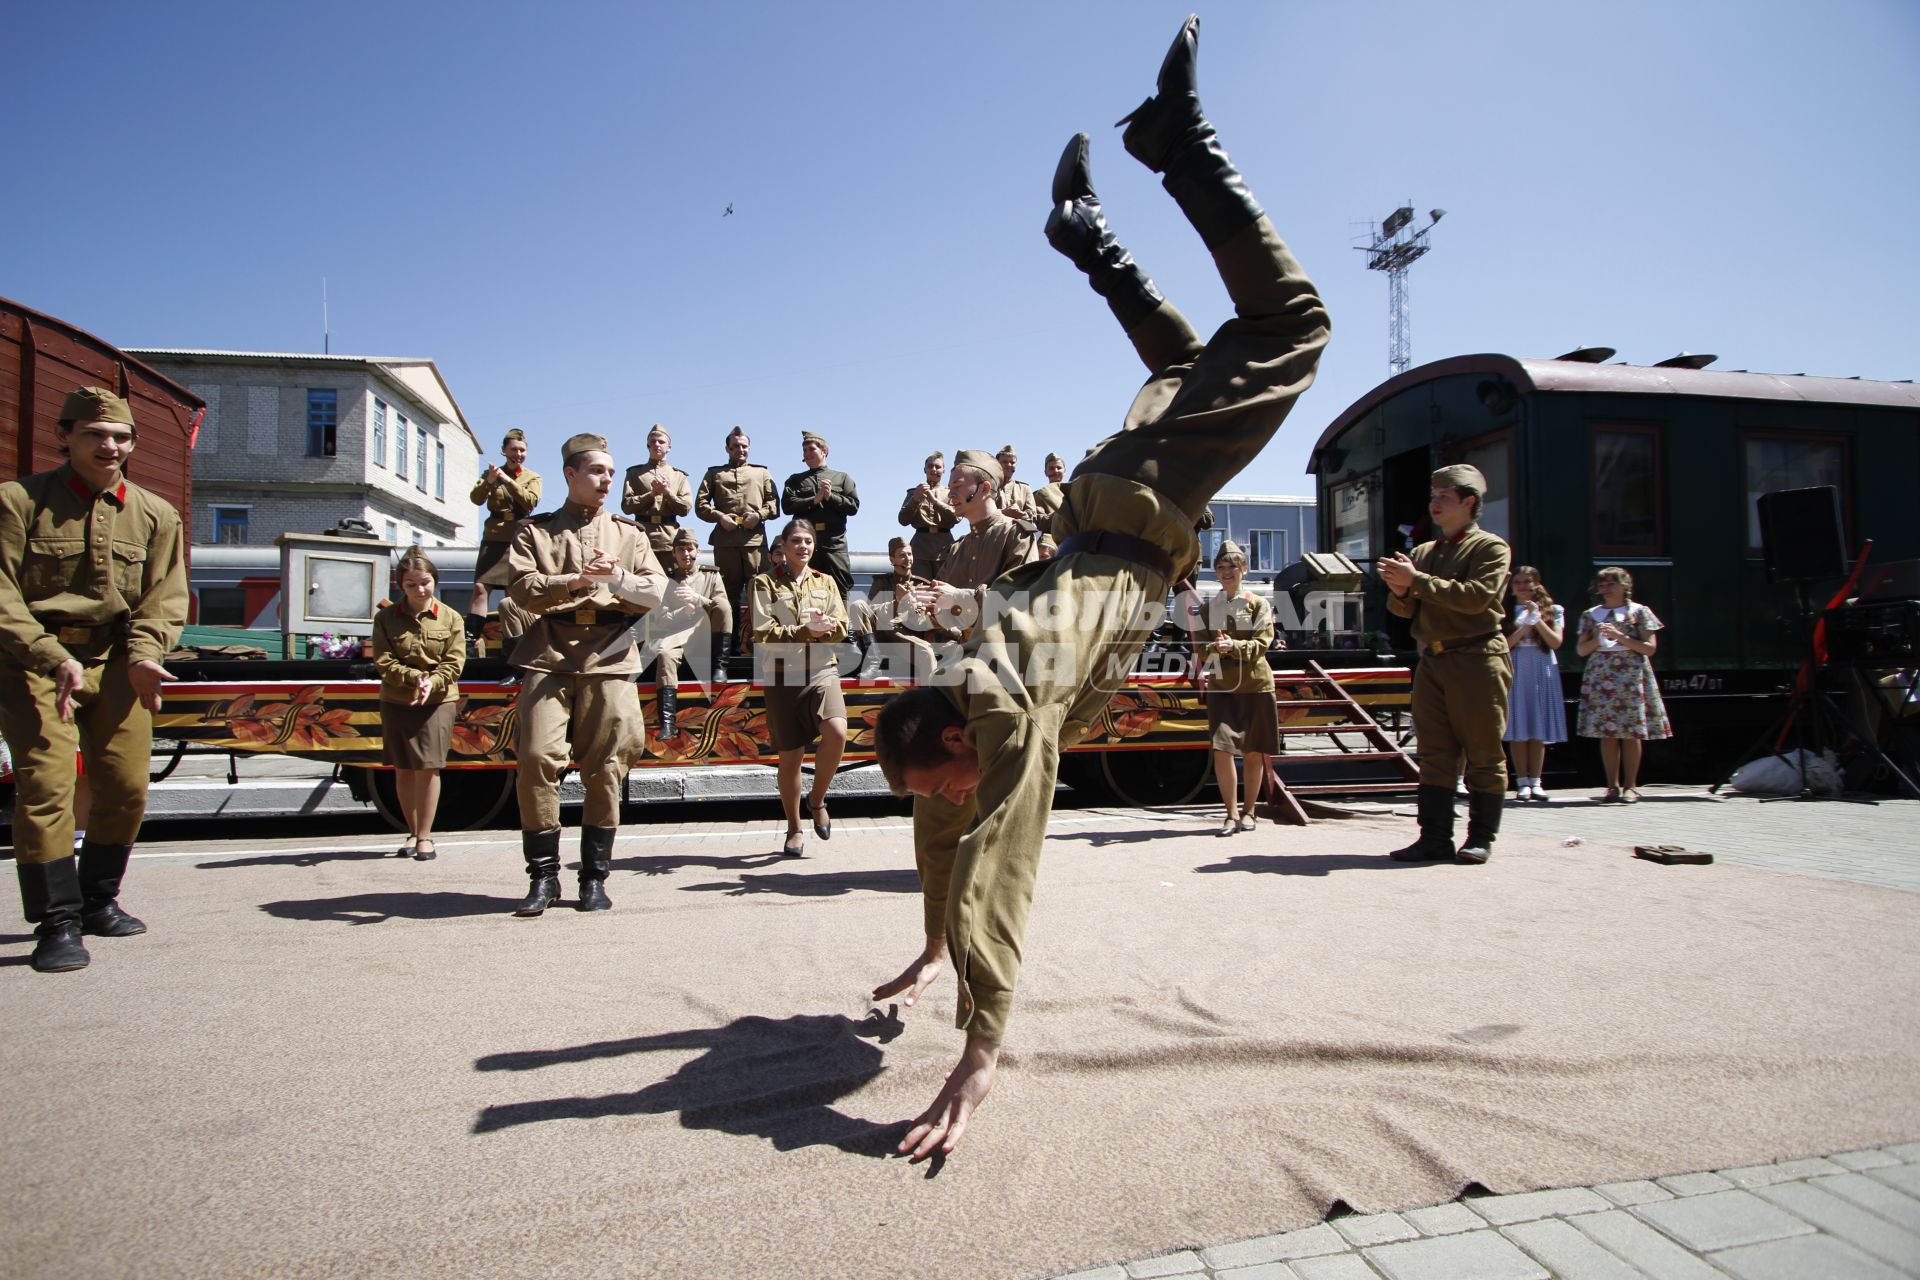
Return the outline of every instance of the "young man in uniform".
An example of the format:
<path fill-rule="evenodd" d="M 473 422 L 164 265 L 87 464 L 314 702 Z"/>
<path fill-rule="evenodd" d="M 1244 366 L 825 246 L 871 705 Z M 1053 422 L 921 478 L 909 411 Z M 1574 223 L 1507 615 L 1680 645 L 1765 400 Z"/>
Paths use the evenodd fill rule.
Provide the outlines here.
<path fill-rule="evenodd" d="M 807 469 L 789 476 L 782 489 L 782 508 L 789 516 L 806 519 L 814 525 L 816 541 L 810 566 L 832 577 L 844 601 L 850 594 L 852 574 L 846 538 L 847 520 L 859 510 L 859 499 L 852 477 L 825 466 L 830 449 L 825 438 L 815 432 L 802 432 L 802 450 Z"/>
<path fill-rule="evenodd" d="M 660 738 L 671 738 L 677 731 L 677 685 L 682 660 L 691 647 L 696 678 L 709 675 L 716 685 L 725 681 L 725 660 L 732 623 L 725 596 L 725 586 L 717 571 L 698 565 L 698 540 L 690 528 L 677 529 L 666 574 L 669 580 L 662 604 L 647 616 L 649 649 L 652 653 Z"/>
<path fill-rule="evenodd" d="M 1408 555 L 1398 552 L 1377 561 L 1377 572 L 1389 591 L 1388 612 L 1413 619 L 1413 636 L 1419 651 L 1411 699 L 1420 768 L 1418 795 L 1419 839 L 1390 856 L 1401 861 L 1455 860 L 1469 865 L 1487 862 L 1499 827 L 1506 785 L 1503 739 L 1513 667 L 1503 631 L 1511 552 L 1507 542 L 1477 525 L 1487 483 L 1479 469 L 1460 463 L 1432 473 L 1429 511 L 1437 537 Z M 1464 761 L 1468 799 L 1468 830 L 1464 844 L 1454 848 L 1454 788 Z"/>
<path fill-rule="evenodd" d="M 998 499 L 1002 464 L 983 450 L 962 450 L 957 454 L 948 495 L 955 512 L 969 522 L 968 532 L 956 540 L 936 580 L 952 589 L 940 592 L 934 610 L 937 621 L 961 635 L 976 627 L 988 586 L 1004 573 L 1035 558 L 1032 534 L 1000 510 Z"/>
<path fill-rule="evenodd" d="M 751 439 L 737 424 L 726 437 L 727 463 L 707 468 L 694 501 L 697 518 L 717 525 L 709 541 L 737 630 L 746 586 L 766 568 L 766 523 L 779 516 L 778 490 L 768 468 L 748 462 Z"/>
<path fill-rule="evenodd" d="M 604 437 L 583 432 L 566 440 L 562 451 L 567 499 L 558 510 L 532 518 L 519 529 L 508 557 L 511 599 L 537 617 L 516 643 L 511 662 L 523 672 L 518 698 L 517 791 L 531 892 L 516 914 L 536 917 L 559 898 L 560 778 L 570 759 L 576 763 L 586 792 L 582 818 L 578 910 L 605 910 L 611 906 L 604 889 L 619 821 L 619 805 L 629 762 L 644 751 L 644 729 L 634 677 L 643 663 L 637 623 L 663 596 L 667 582 L 643 529 L 607 506 L 617 474 Z"/>
<path fill-rule="evenodd" d="M 138 435 L 128 401 L 99 387 L 85 387 L 64 397 L 57 433 L 68 461 L 57 468 L 0 486 L 0 733 L 13 747 L 16 788 L 13 838 L 23 909 L 38 938 L 29 963 L 39 972 L 70 971 L 90 963 L 81 933 L 119 938 L 144 933 L 147 926 L 119 908 L 116 899 L 144 816 L 150 765 L 153 713 L 160 708 L 163 682 L 175 679 L 161 665 L 185 626 L 189 595 L 180 516 L 168 502 L 123 478 Z M 77 749 L 91 786 L 86 835 L 76 858 L 73 847 Z"/>
<path fill-rule="evenodd" d="M 1033 491 L 1033 518 L 1039 537 L 1039 550 L 1043 558 L 1049 558 L 1058 548 L 1051 535 L 1053 515 L 1065 501 L 1064 485 L 1066 474 L 1064 460 L 1056 453 L 1048 453 L 1043 466 L 1049 483 Z"/>
<path fill-rule="evenodd" d="M 994 456 L 1001 471 L 998 485 L 1000 508 L 1008 517 L 1024 525 L 1033 524 L 1033 491 L 1029 485 L 1014 478 L 1017 468 L 1017 452 L 1012 444 L 1007 444 Z"/>
<path fill-rule="evenodd" d="M 911 544 L 920 573 L 928 577 L 937 576 L 953 543 L 952 529 L 959 518 L 945 499 L 945 460 L 943 451 L 936 451 L 923 462 L 924 482 L 908 490 L 898 516 L 899 523 L 912 529 Z"/>
<path fill-rule="evenodd" d="M 656 558 L 664 564 L 669 558 L 680 518 L 692 513 L 694 501 L 687 473 L 670 465 L 667 459 L 671 448 L 670 434 L 659 424 L 654 424 L 647 436 L 648 464 L 631 466 L 626 473 L 621 508 L 640 524 L 647 534 Z"/>
<path fill-rule="evenodd" d="M 1151 372 L 1119 432 L 1096 446 L 1076 468 L 1053 526 L 1060 554 L 1006 574 L 992 587 L 994 615 L 969 640 L 958 683 L 904 692 L 887 705 L 876 728 L 876 755 L 896 794 L 915 794 L 915 843 L 925 903 L 926 947 L 904 972 L 872 993 L 876 1001 L 904 992 L 910 1005 L 953 954 L 966 1047 L 945 1084 L 899 1146 L 916 1159 L 952 1150 L 992 1085 L 1010 1008 L 1061 749 L 1080 741 L 1122 681 L 1163 612 L 1167 589 L 1198 561 L 1193 521 L 1210 499 L 1263 448 L 1309 382 L 1328 336 L 1328 318 L 1314 290 L 1220 146 L 1193 92 L 1198 19 L 1188 19 L 1161 68 L 1157 93 L 1129 117 L 1122 144 L 1156 173 L 1210 250 L 1237 313 L 1205 344 L 1113 238 L 1089 182 L 1084 134 L 1071 141 L 1056 174 L 1047 239 L 1091 278 Z"/>
<path fill-rule="evenodd" d="M 933 671 L 937 661 L 933 644 L 958 639 L 957 634 L 944 631 L 922 607 L 914 595 L 915 589 L 930 585 L 931 580 L 916 572 L 916 553 L 906 538 L 894 536 L 887 547 L 892 571 L 873 576 L 867 608 L 871 630 L 878 646 L 876 654 L 886 674 L 911 681 L 925 680 Z"/>
<path fill-rule="evenodd" d="M 477 480 L 470 495 L 470 503 L 488 507 L 466 620 L 468 635 L 477 638 L 483 633 L 491 587 L 506 587 L 505 557 L 520 522 L 534 512 L 542 493 L 540 475 L 523 468 L 528 449 L 524 433 L 516 427 L 505 434 L 501 446 L 506 465 L 490 465 Z"/>

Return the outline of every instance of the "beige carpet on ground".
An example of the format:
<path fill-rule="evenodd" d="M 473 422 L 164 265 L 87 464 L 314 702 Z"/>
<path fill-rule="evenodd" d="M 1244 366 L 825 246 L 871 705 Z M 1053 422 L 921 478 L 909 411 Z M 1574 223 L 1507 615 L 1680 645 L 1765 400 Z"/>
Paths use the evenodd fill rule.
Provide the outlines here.
<path fill-rule="evenodd" d="M 1410 824 L 1379 819 L 1216 838 L 1193 816 L 1077 814 L 1049 840 L 1021 992 L 999 1085 L 960 1153 L 937 1172 L 882 1157 L 958 1053 L 950 990 L 899 1018 L 869 1013 L 861 993 L 907 960 L 920 916 L 904 823 L 851 823 L 801 864 L 765 857 L 773 836 L 654 836 L 619 849 L 610 915 L 506 916 L 524 886 L 516 851 L 447 849 L 432 865 L 378 859 L 370 849 L 139 861 L 126 900 L 154 926 L 146 938 L 95 941 L 88 972 L 44 977 L 24 968 L 24 928 L 2 926 L 0 1233 L 10 1276 L 1025 1276 L 1309 1225 L 1338 1200 L 1364 1212 L 1445 1201 L 1473 1181 L 1499 1192 L 1689 1171 L 1914 1138 L 1920 1123 L 1920 895 L 1729 867 L 1656 867 L 1615 849 L 1510 837 L 1486 868 L 1396 866 L 1383 856 Z"/>

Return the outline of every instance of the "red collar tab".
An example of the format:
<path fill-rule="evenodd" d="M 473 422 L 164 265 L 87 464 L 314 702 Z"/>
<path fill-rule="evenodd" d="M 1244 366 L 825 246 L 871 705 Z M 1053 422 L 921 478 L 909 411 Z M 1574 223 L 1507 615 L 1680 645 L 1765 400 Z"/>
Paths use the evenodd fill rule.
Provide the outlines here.
<path fill-rule="evenodd" d="M 509 476 L 517 477 L 523 469 L 519 466 L 508 464 L 504 469 Z"/>
<path fill-rule="evenodd" d="M 1466 536 L 1476 528 L 1476 524 L 1472 523 L 1462 529 L 1457 533 L 1446 538 L 1445 541 L 1450 544 L 1457 544 Z"/>
<path fill-rule="evenodd" d="M 68 483 L 70 488 L 82 501 L 90 503 L 100 496 L 88 488 L 75 472 L 69 472 Z M 115 489 L 108 491 L 117 503 L 124 506 L 126 485 L 123 480 Z"/>

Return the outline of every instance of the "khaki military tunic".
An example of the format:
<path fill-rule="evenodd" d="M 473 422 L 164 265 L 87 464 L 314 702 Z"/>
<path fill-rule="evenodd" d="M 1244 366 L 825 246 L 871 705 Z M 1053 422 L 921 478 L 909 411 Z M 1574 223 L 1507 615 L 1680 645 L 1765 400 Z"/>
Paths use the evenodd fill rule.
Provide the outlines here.
<path fill-rule="evenodd" d="M 1471 792 L 1504 795 L 1507 780 L 1503 742 L 1513 663 L 1504 636 L 1504 599 L 1511 568 L 1511 549 L 1504 540 L 1473 523 L 1456 536 L 1422 544 L 1411 554 L 1416 571 L 1406 597 L 1388 596 L 1388 611 L 1413 620 L 1413 635 L 1420 652 L 1411 699 L 1422 785 L 1453 787 L 1464 763 L 1466 784 Z"/>
<path fill-rule="evenodd" d="M 1246 589 L 1232 598 L 1219 593 L 1204 604 L 1194 640 L 1207 680 L 1207 703 L 1211 749 L 1236 754 L 1274 754 L 1279 746 L 1274 676 L 1267 657 L 1275 636 L 1274 610 L 1270 602 Z M 1223 635 L 1231 642 L 1231 650 L 1223 655 L 1215 645 Z"/>
<path fill-rule="evenodd" d="M 1025 482 L 1015 480 L 1005 483 L 1004 488 L 997 488 L 1001 510 L 1005 513 L 1019 513 L 1011 518 L 1030 520 L 1033 512 L 1034 497 L 1032 488 Z"/>
<path fill-rule="evenodd" d="M 787 478 L 782 493 L 782 509 L 790 516 L 808 519 L 815 525 L 816 541 L 810 565 L 832 577 L 844 600 L 851 588 L 852 574 L 846 539 L 847 522 L 859 509 L 859 500 L 853 480 L 845 473 L 821 467 L 797 473 Z M 819 496 L 822 485 L 828 486 L 828 497 L 823 501 Z"/>
<path fill-rule="evenodd" d="M 533 512 L 541 495 L 541 477 L 533 471 L 502 466 L 500 480 L 491 480 L 483 473 L 470 494 L 470 502 L 486 505 L 488 513 L 474 570 L 476 584 L 489 587 L 506 585 L 505 552 L 519 523 Z"/>
<path fill-rule="evenodd" d="M 703 683 L 710 677 L 714 637 L 732 632 L 732 615 L 727 602 L 724 582 L 716 570 L 697 565 L 689 574 L 683 576 L 669 569 L 663 602 L 647 616 L 648 643 L 657 656 L 653 665 L 656 682 L 678 684 L 680 665 L 690 648 L 693 652 L 692 668 L 695 678 Z M 690 603 L 678 594 L 682 586 L 696 599 Z"/>
<path fill-rule="evenodd" d="M 162 662 L 175 645 L 187 616 L 189 593 L 180 516 L 164 499 L 129 482 L 94 496 L 67 465 L 0 486 L 0 730 L 14 753 L 16 794 L 13 833 L 16 858 L 23 863 L 46 863 L 72 855 L 76 750 L 84 761 L 90 784 L 89 838 L 104 844 L 133 844 L 144 816 L 151 755 L 151 714 L 136 698 L 127 670 L 134 661 Z M 59 721 L 53 671 L 69 659 L 81 662 L 85 675 L 75 694 L 73 723 Z"/>
<path fill-rule="evenodd" d="M 630 467 L 626 473 L 622 509 L 640 523 L 647 533 L 653 550 L 662 563 L 668 562 L 671 545 L 681 517 L 689 515 L 693 510 L 694 498 L 687 473 L 664 462 Z M 666 493 L 656 496 L 652 486 L 656 478 L 666 484 Z"/>
<path fill-rule="evenodd" d="M 939 651 L 955 644 L 961 637 L 958 631 L 943 627 L 911 596 L 912 587 L 931 585 L 931 579 L 912 573 L 903 580 L 900 574 L 889 572 L 873 576 L 869 596 L 875 647 L 869 655 L 877 659 L 877 674 L 893 679 L 916 681 L 929 678 L 937 663 Z"/>
<path fill-rule="evenodd" d="M 817 738 L 819 721 L 847 716 L 838 673 L 838 647 L 849 638 L 849 620 L 843 599 L 831 576 L 809 566 L 795 579 L 779 568 L 756 577 L 751 585 L 749 614 L 753 642 L 755 679 L 762 686 L 770 739 L 776 752 L 808 747 Z M 808 609 L 819 609 L 831 625 L 818 636 L 806 624 Z"/>
<path fill-rule="evenodd" d="M 412 704 L 421 674 L 430 675 L 430 690 L 424 705 L 435 706 L 446 700 L 455 689 L 465 664 L 466 642 L 463 618 L 443 602 L 435 599 L 424 612 L 416 614 L 401 601 L 379 611 L 375 618 L 372 640 L 375 668 L 381 678 L 380 701 Z"/>
<path fill-rule="evenodd" d="M 742 606 L 746 585 L 766 567 L 766 523 L 779 519 L 779 491 L 767 468 L 749 463 L 736 467 L 724 464 L 706 469 L 695 498 L 695 513 L 699 519 L 716 525 L 708 542 L 714 552 L 715 564 L 723 580 L 730 609 L 736 613 Z M 750 512 L 756 518 L 751 527 L 740 527 L 738 522 Z M 720 518 L 723 514 L 737 523 L 734 529 L 723 528 Z"/>
<path fill-rule="evenodd" d="M 898 522 L 914 531 L 910 538 L 916 568 L 930 577 L 937 576 L 954 541 L 952 531 L 960 518 L 939 489 L 931 489 L 923 483 L 908 490 L 899 511 Z"/>
<path fill-rule="evenodd" d="M 1053 515 L 1065 501 L 1064 483 L 1050 483 L 1033 491 L 1030 509 L 1037 527 L 1041 533 L 1051 533 Z"/>
<path fill-rule="evenodd" d="M 550 831 L 560 828 L 558 782 L 571 754 L 586 790 L 583 820 L 587 826 L 616 827 L 627 765 L 644 750 L 644 725 L 632 677 L 642 666 L 639 619 L 661 601 L 666 580 L 644 531 L 632 521 L 603 509 L 589 510 L 569 501 L 560 510 L 528 520 L 517 533 L 508 557 L 511 599 L 536 617 L 516 643 L 511 662 L 524 671 L 518 699 L 517 792 L 525 831 Z M 605 551 L 625 572 L 617 589 L 604 583 L 577 594 L 570 584 L 598 550 Z"/>
<path fill-rule="evenodd" d="M 1035 558 L 1034 538 L 1020 525 L 997 510 L 982 520 L 972 524 L 967 533 L 956 540 L 937 579 L 950 585 L 974 591 L 973 609 L 946 613 L 938 619 L 943 628 L 965 635 L 976 625 L 988 586 L 1006 572 Z"/>
<path fill-rule="evenodd" d="M 979 786 L 964 805 L 916 796 L 915 837 L 929 936 L 946 936 L 959 984 L 958 1026 L 993 1042 L 1004 1039 L 1062 747 L 1079 742 L 1124 679 L 1163 611 L 1168 584 L 1190 573 L 1200 554 L 1192 521 L 1214 495 L 1266 446 L 1312 377 L 1329 334 L 1327 315 L 1311 284 L 1264 216 L 1214 247 L 1213 254 L 1237 313 L 1205 345 L 1168 302 L 1127 334 L 1150 371 L 1119 432 L 1097 445 L 1075 470 L 1052 527 L 1063 554 L 1016 568 L 993 584 L 990 619 L 968 640 L 964 682 L 944 689 L 963 716 L 982 771 Z M 1069 538 L 1110 531 L 1150 542 L 1171 558 L 1171 575 L 1122 555 L 1072 549 Z M 1015 605 L 1051 596 L 1044 618 Z M 1019 673 L 1013 689 L 999 672 Z"/>

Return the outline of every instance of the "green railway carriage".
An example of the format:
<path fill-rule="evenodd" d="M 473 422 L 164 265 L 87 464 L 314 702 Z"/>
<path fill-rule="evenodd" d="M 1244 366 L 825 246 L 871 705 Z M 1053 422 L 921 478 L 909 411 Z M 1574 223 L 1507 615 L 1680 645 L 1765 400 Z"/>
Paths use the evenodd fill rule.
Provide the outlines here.
<path fill-rule="evenodd" d="M 1920 386 L 1904 383 L 1699 368 L 1712 358 L 1682 357 L 1655 365 L 1603 364 L 1614 352 L 1594 347 L 1549 360 L 1479 353 L 1417 367 L 1379 385 L 1338 416 L 1315 443 L 1307 470 L 1316 477 L 1321 543 L 1363 563 L 1426 538 L 1429 473 L 1447 462 L 1471 462 L 1489 478 L 1484 523 L 1511 541 L 1517 563 L 1535 564 L 1570 617 L 1593 602 L 1587 589 L 1596 568 L 1618 564 L 1632 571 L 1636 594 L 1668 623 L 1654 664 L 1677 726 L 1674 748 L 1652 763 L 1696 775 L 1724 766 L 1780 710 L 1773 698 L 1805 651 L 1793 588 L 1768 581 L 1756 500 L 1771 491 L 1833 484 L 1839 490 L 1846 562 L 1871 537 L 1873 564 L 1920 557 Z M 1570 702 L 1577 697 L 1581 664 L 1570 639 L 1561 656 Z M 1365 592 L 1368 618 L 1385 618 L 1383 587 L 1370 575 Z M 1837 577 L 1810 585 L 1817 607 L 1841 582 Z"/>

